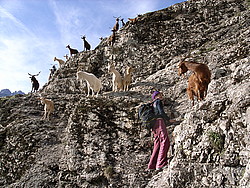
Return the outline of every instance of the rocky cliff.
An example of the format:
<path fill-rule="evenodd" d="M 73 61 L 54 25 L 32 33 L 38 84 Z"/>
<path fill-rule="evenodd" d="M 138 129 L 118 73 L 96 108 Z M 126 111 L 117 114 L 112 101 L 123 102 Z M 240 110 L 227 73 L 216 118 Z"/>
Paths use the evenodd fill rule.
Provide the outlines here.
<path fill-rule="evenodd" d="M 30 95 L 20 95 L 0 99 L 0 187 L 7 187 L 167 187 L 177 188 L 186 187 L 241 187 L 246 188 L 250 186 L 250 141 L 249 137 L 250 125 L 250 59 L 249 54 L 250 26 L 249 1 L 241 0 L 191 0 L 157 11 L 142 15 L 135 24 L 128 23 L 117 32 L 117 39 L 114 46 L 108 46 L 107 37 L 94 50 L 87 52 L 82 52 L 68 60 L 66 65 L 57 71 L 54 76 L 43 88 L 39 93 L 55 102 L 55 110 L 50 120 L 40 120 L 43 112 L 43 107 L 37 99 L 37 94 Z M 148 131 L 141 127 L 137 117 L 137 109 L 139 105 L 150 100 L 150 92 L 155 89 L 163 91 L 165 96 L 165 110 L 172 119 L 178 120 L 180 124 L 167 126 L 171 139 L 171 148 L 168 154 L 169 158 L 169 166 L 160 173 L 145 172 L 152 148 L 152 137 Z M 180 59 L 188 55 L 195 61 L 207 64 L 212 73 L 212 79 L 208 89 L 208 94 L 205 100 L 192 105 L 186 94 L 187 79 L 177 76 L 177 67 Z M 107 69 L 108 62 L 115 62 L 118 71 L 123 72 L 128 64 L 136 70 L 133 74 L 133 82 L 128 92 L 111 92 L 111 75 Z M 86 85 L 81 85 L 76 79 L 76 70 L 83 70 L 93 73 L 102 80 L 104 87 L 100 96 L 96 97 L 86 97 Z"/>

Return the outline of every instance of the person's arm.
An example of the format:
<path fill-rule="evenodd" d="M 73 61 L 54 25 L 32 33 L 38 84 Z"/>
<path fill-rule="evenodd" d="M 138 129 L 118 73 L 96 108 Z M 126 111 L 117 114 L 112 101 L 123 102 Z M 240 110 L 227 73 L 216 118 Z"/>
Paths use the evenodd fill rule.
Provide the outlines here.
<path fill-rule="evenodd" d="M 170 119 L 167 115 L 164 110 L 162 101 L 158 100 L 156 102 L 156 107 L 158 111 L 160 116 L 166 120 L 170 120 Z"/>

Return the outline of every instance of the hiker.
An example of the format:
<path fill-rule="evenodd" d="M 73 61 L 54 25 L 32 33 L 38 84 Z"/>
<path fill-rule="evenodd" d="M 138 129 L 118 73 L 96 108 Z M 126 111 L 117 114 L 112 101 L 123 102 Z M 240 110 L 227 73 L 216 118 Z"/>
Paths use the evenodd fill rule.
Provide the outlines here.
<path fill-rule="evenodd" d="M 163 106 L 163 100 L 162 102 L 163 97 L 162 93 L 158 91 L 154 91 L 152 95 L 153 103 L 153 108 L 157 119 L 152 129 L 152 130 L 154 137 L 154 146 L 153 150 L 147 170 L 155 170 L 159 171 L 166 167 L 168 163 L 167 159 L 167 155 L 170 145 L 170 143 L 168 135 L 166 128 L 166 126 L 170 119 L 164 111 Z M 175 120 L 170 120 L 173 121 Z"/>

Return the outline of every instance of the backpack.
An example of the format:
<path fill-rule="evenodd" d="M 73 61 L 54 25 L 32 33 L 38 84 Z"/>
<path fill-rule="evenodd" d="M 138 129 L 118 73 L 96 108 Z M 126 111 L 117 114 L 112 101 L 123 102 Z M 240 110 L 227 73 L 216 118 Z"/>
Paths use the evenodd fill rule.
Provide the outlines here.
<path fill-rule="evenodd" d="M 147 128 L 148 130 L 152 129 L 155 124 L 156 120 L 156 118 L 153 107 L 153 101 L 152 103 L 142 104 L 139 108 L 138 114 L 138 118 L 141 120 L 143 127 Z"/>

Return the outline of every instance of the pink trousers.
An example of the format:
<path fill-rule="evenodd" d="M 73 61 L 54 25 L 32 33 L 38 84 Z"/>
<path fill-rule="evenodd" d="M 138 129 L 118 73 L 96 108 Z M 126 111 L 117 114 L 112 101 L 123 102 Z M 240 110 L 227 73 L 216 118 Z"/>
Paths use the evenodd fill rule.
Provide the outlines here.
<path fill-rule="evenodd" d="M 150 161 L 148 165 L 148 169 L 156 169 L 161 168 L 167 165 L 167 153 L 169 149 L 170 145 L 170 143 L 168 135 L 164 121 L 161 117 L 160 119 L 157 119 L 156 123 L 153 128 L 154 140 L 154 146 L 153 151 L 151 156 Z"/>

